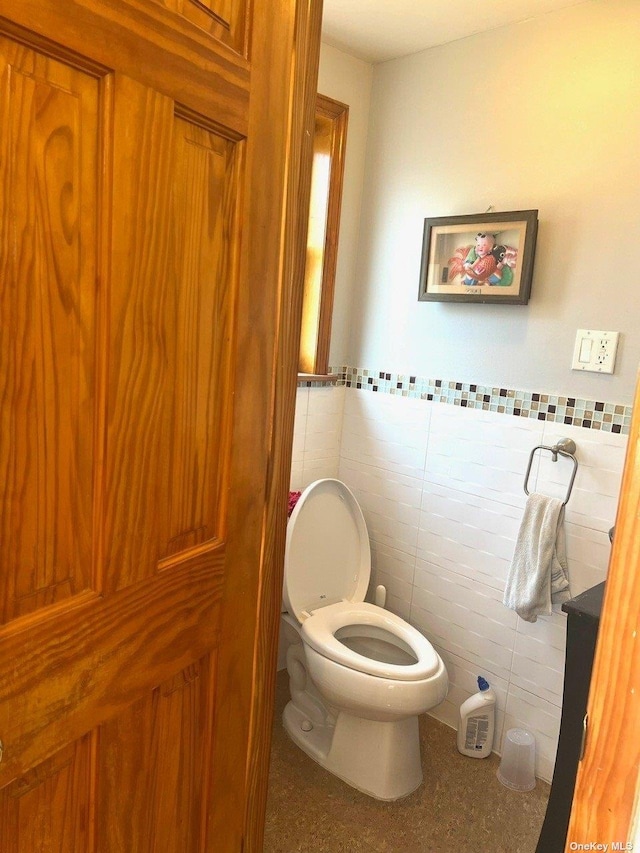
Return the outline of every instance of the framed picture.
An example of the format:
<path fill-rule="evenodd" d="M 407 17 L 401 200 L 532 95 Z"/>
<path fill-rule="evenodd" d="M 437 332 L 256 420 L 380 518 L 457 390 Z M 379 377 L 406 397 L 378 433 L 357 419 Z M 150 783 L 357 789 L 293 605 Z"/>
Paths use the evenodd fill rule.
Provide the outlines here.
<path fill-rule="evenodd" d="M 537 209 L 425 219 L 420 273 L 419 300 L 508 304 L 526 304 L 530 297 L 538 222 Z"/>

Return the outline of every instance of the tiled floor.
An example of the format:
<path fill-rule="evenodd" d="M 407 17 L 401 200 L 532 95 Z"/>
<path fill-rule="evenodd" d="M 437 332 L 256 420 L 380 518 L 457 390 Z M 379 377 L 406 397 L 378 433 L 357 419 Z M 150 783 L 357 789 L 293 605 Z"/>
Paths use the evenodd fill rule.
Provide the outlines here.
<path fill-rule="evenodd" d="M 291 742 L 282 727 L 281 714 L 289 695 L 286 670 L 278 674 L 264 853 L 443 853 L 534 853 L 548 798 L 549 786 L 539 781 L 532 793 L 516 793 L 502 786 L 496 778 L 499 759 L 494 755 L 484 760 L 467 759 L 456 751 L 454 731 L 425 715 L 420 719 L 425 782 L 416 792 L 396 803 L 382 803 L 356 791 L 318 766 Z"/>

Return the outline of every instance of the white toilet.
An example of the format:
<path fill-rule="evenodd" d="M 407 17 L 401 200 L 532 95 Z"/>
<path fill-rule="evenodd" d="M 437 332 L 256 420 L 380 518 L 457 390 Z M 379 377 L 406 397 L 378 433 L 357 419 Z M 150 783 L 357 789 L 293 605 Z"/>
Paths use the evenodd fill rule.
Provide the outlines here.
<path fill-rule="evenodd" d="M 305 488 L 288 521 L 283 588 L 283 626 L 288 642 L 287 659 L 291 696 L 283 715 L 284 726 L 294 742 L 318 763 L 360 791 L 382 800 L 395 800 L 414 791 L 423 782 L 417 716 L 440 703 L 447 695 L 448 679 L 443 662 L 426 638 L 401 618 L 376 605 L 364 602 L 371 571 L 370 547 L 366 526 L 360 507 L 350 490 L 337 479 L 321 479 Z"/>

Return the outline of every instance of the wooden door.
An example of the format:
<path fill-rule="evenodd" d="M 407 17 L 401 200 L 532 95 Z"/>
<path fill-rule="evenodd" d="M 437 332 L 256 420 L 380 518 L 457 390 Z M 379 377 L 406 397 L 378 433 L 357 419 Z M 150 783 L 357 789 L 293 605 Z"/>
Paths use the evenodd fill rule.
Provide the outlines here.
<path fill-rule="evenodd" d="M 609 569 L 606 584 L 588 703 L 588 720 L 584 754 L 579 766 L 565 849 L 637 850 L 640 832 L 640 380 L 637 384 Z"/>
<path fill-rule="evenodd" d="M 287 453 L 277 448 L 291 436 L 292 406 L 281 402 L 294 388 L 296 347 L 286 344 L 300 299 L 291 285 L 300 226 L 291 220 L 299 196 L 305 210 L 300 152 L 303 124 L 311 127 L 320 8 L 310 0 L 0 0 L 0 741 L 0 850 L 4 853 L 114 853 L 259 850 L 276 621 L 273 605 L 279 588 Z"/>

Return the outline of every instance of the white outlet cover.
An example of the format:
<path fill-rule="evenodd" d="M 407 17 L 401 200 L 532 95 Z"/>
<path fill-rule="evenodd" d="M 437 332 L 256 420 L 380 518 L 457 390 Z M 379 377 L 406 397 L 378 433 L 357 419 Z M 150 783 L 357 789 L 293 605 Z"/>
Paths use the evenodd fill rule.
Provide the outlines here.
<path fill-rule="evenodd" d="M 612 374 L 614 370 L 619 337 L 619 332 L 599 330 L 591 330 L 577 329 L 571 368 L 575 370 Z"/>

